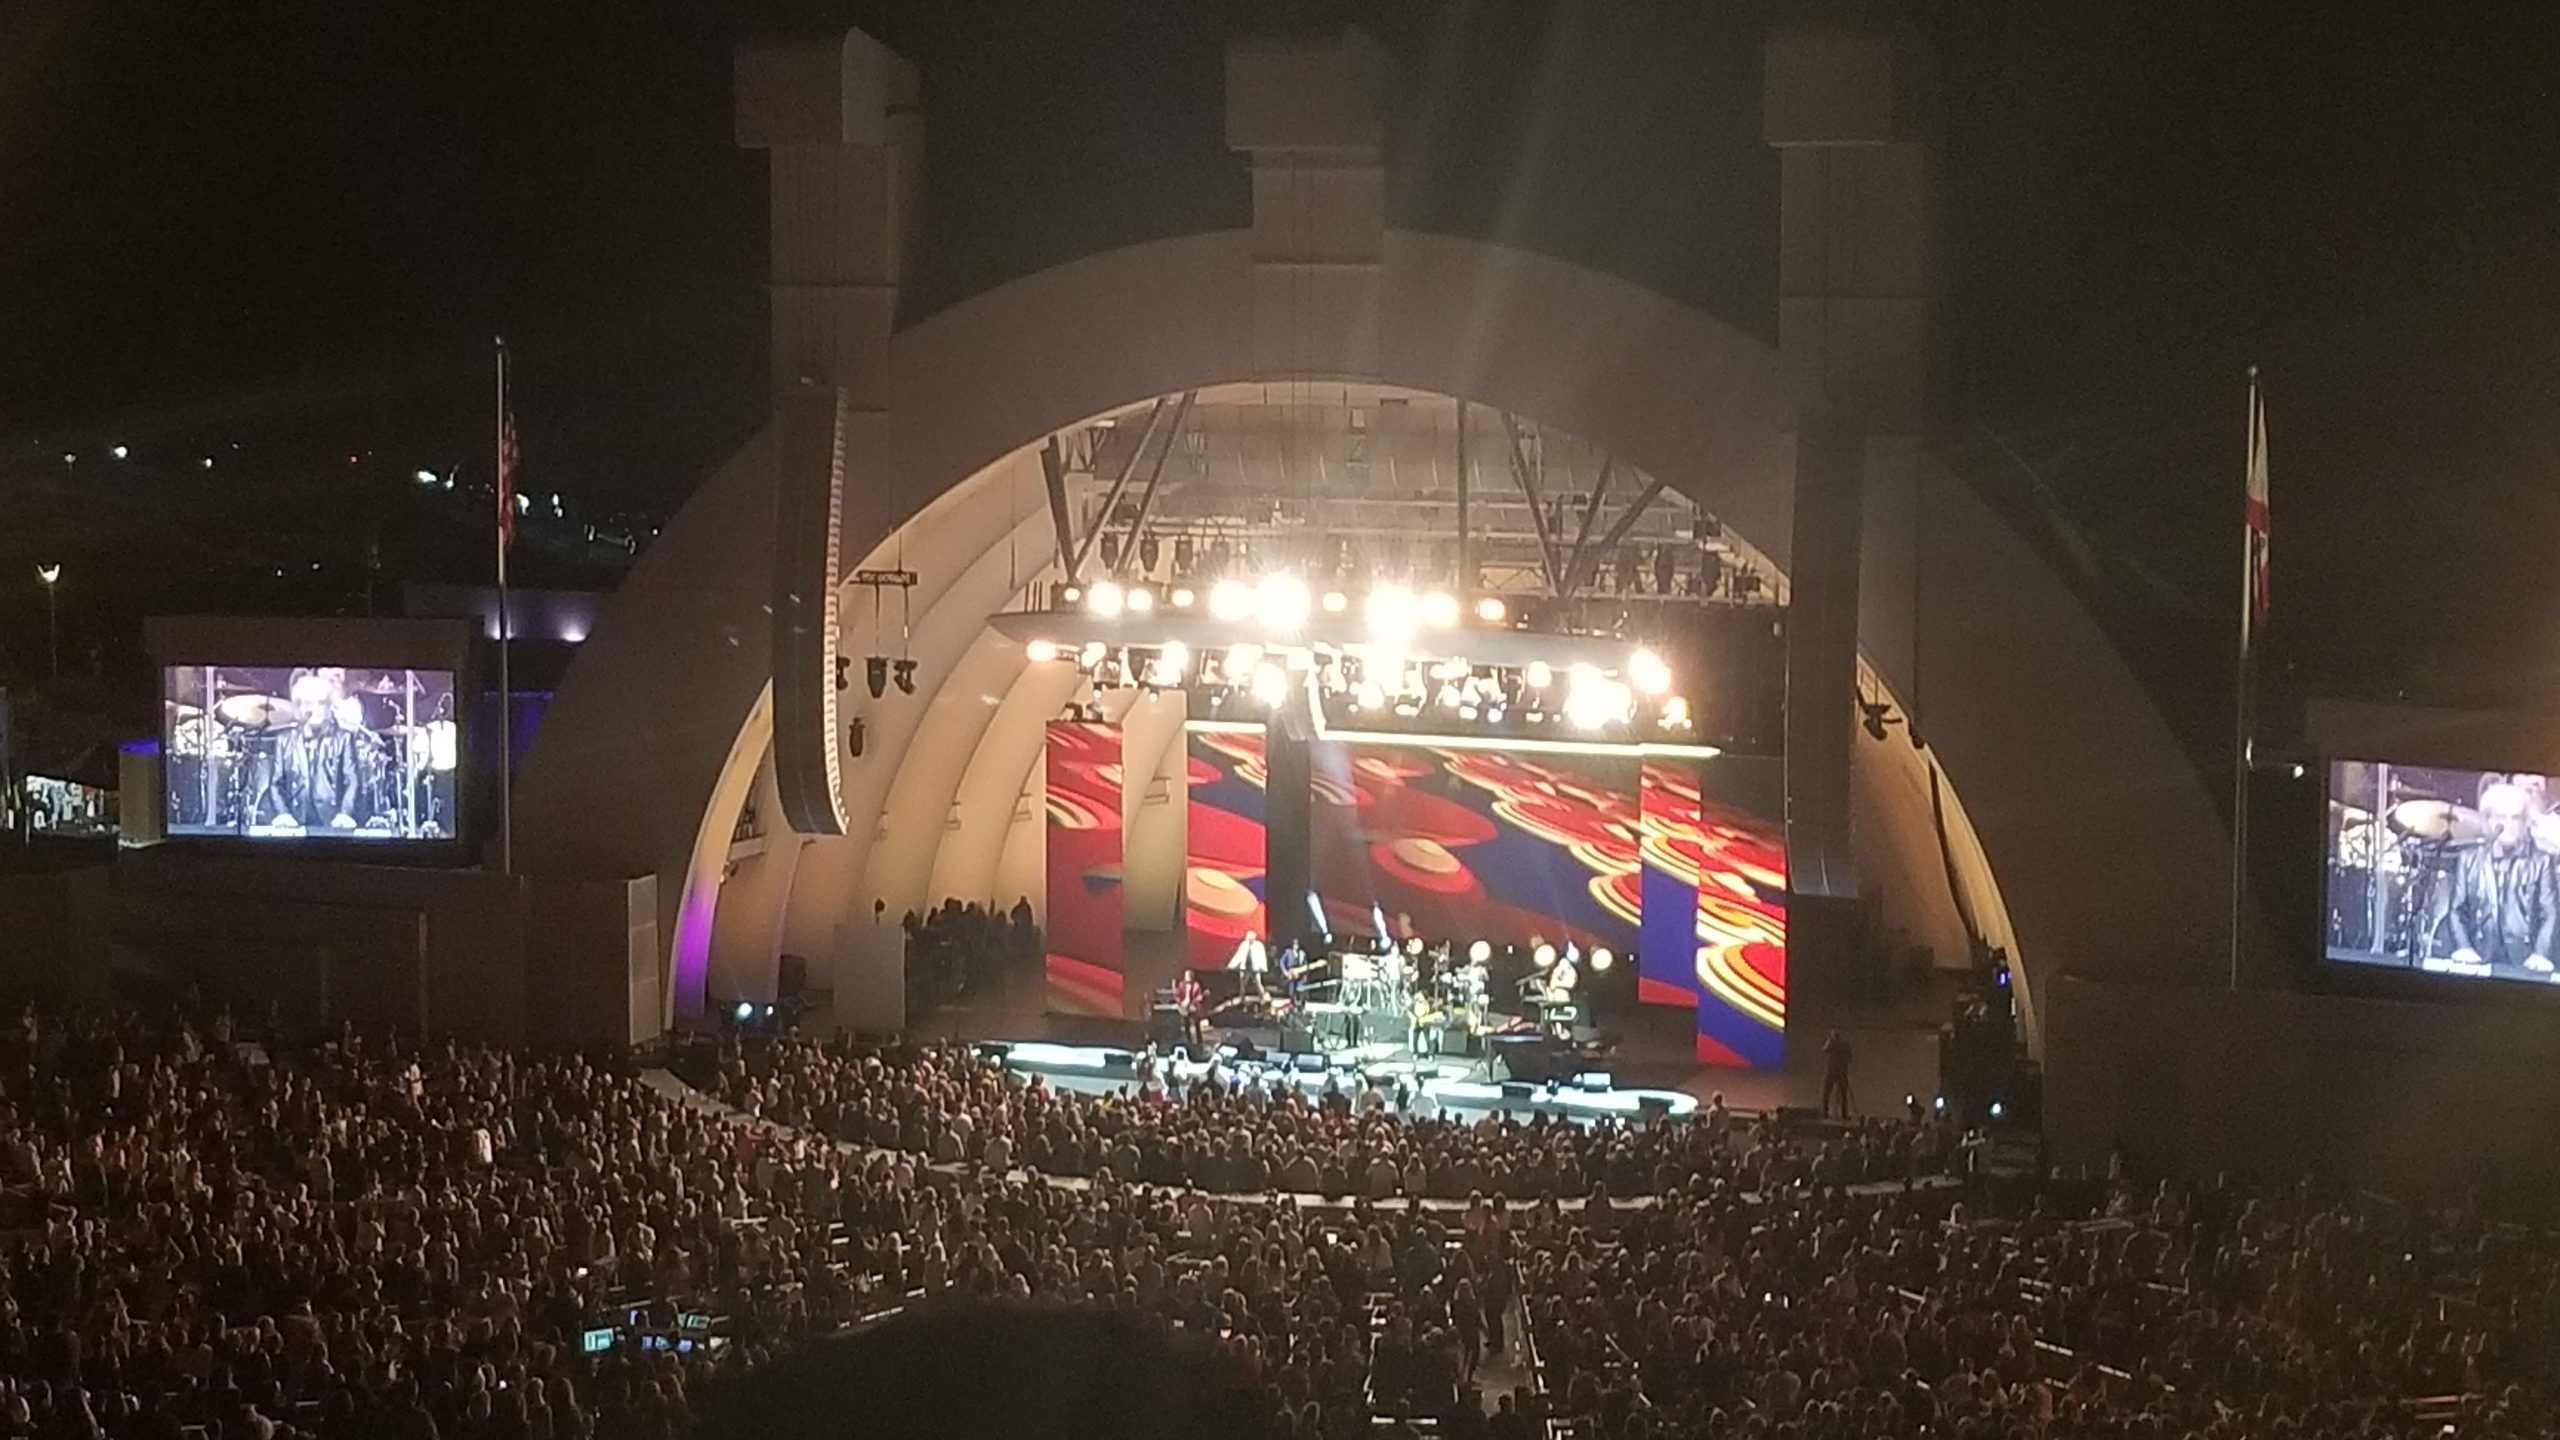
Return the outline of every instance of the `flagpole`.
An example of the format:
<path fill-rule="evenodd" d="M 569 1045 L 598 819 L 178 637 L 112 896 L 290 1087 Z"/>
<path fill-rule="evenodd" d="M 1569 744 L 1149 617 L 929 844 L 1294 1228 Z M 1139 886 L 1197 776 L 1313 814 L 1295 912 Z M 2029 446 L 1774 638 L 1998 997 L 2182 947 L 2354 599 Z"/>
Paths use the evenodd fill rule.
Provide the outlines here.
<path fill-rule="evenodd" d="M 496 485 L 499 514 L 495 531 L 495 568 L 498 626 L 498 719 L 501 774 L 499 859 L 502 874 L 512 875 L 512 748 L 511 629 L 508 594 L 508 543 L 512 517 L 505 512 L 513 503 L 508 447 L 507 352 L 502 337 L 496 341 L 497 402 L 496 437 L 498 467 Z"/>
<path fill-rule="evenodd" d="M 2244 442 L 2244 516 L 2238 642 L 2236 646 L 2233 730 L 2233 840 L 2230 885 L 2229 947 L 2229 989 L 2236 994 L 2242 987 L 2246 903 L 2253 685 L 2253 647 L 2258 589 L 2257 523 L 2249 511 L 2259 460 L 2258 447 L 2261 424 L 2257 366 L 2248 367 L 2249 400 Z"/>

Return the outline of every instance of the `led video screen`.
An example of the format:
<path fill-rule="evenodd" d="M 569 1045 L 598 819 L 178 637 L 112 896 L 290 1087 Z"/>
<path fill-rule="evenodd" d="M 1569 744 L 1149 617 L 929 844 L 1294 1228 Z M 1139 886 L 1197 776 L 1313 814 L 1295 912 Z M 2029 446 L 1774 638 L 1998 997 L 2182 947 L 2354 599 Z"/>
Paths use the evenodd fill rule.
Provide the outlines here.
<path fill-rule="evenodd" d="M 1633 754 L 1511 754 L 1497 751 L 1364 742 L 1316 746 L 1312 869 L 1332 932 L 1371 938 L 1381 918 L 1394 935 L 1527 947 L 1543 943 L 1635 953 L 1638 915 L 1636 761 Z"/>
<path fill-rule="evenodd" d="M 1645 999 L 1696 1005 L 1696 1058 L 1703 1064 L 1773 1069 L 1784 1063 L 1788 944 L 1782 765 L 1772 758 L 1721 756 L 1700 761 L 1645 761 L 1640 799 L 1644 939 L 1640 973 Z"/>
<path fill-rule="evenodd" d="M 2331 960 L 2458 977 L 2546 983 L 2560 982 L 2560 816 L 2549 779 L 2542 774 L 2414 766 L 2344 759 L 2330 768 L 2326 834 L 2326 949 Z"/>
<path fill-rule="evenodd" d="M 1123 1008 L 1123 734 L 1118 725 L 1063 720 L 1048 722 L 1046 755 L 1046 971 L 1048 1008 L 1055 1013 L 1118 1016 Z"/>
<path fill-rule="evenodd" d="M 1248 934 L 1268 934 L 1264 896 L 1267 861 L 1264 738 L 1258 730 L 1191 731 L 1188 735 L 1187 847 L 1184 886 L 1187 965 L 1210 970 L 1225 965 Z"/>
<path fill-rule="evenodd" d="M 315 666 L 177 666 L 163 670 L 163 753 L 166 764 L 167 833 L 173 837 L 429 842 L 454 840 L 461 833 L 457 784 L 463 740 L 453 671 Z"/>

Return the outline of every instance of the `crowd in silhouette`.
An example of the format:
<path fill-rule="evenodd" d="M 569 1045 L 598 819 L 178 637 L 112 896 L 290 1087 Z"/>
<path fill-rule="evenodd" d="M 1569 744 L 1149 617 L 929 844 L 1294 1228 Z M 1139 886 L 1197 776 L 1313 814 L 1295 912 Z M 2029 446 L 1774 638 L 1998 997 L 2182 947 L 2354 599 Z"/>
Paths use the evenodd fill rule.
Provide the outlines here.
<path fill-rule="evenodd" d="M 2463 1208 L 2417 1209 L 2316 1189 L 1986 1177 L 1964 1139 L 1931 1122 L 1792 1130 L 1720 1111 L 1631 1129 L 1399 1113 L 1390 1096 L 1273 1090 L 1227 1078 L 1085 1095 L 1012 1080 L 971 1051 L 724 1042 L 680 1082 L 586 1059 L 340 1033 L 324 1042 L 244 1035 L 219 1015 L 27 1012 L 0 1032 L 0 1435 L 222 1440 L 373 1436 L 442 1440 L 669 1440 L 692 1432 L 722 1387 L 894 1304 L 922 1312 L 986 1301 L 1064 1307 L 1203 1341 L 1255 1395 L 1262 1432 L 1307 1440 L 1440 1433 L 1522 1440 L 1549 1423 L 1589 1440 L 1713 1437 L 2138 1437 L 2548 1435 L 2556 1245 Z"/>
<path fill-rule="evenodd" d="M 1001 983 L 1007 974 L 1036 970 L 1042 956 L 1042 934 L 1026 897 L 1005 912 L 952 898 L 920 915 L 912 910 L 901 918 L 905 941 L 906 1011 L 912 1021 L 948 1005 L 963 1003 Z"/>

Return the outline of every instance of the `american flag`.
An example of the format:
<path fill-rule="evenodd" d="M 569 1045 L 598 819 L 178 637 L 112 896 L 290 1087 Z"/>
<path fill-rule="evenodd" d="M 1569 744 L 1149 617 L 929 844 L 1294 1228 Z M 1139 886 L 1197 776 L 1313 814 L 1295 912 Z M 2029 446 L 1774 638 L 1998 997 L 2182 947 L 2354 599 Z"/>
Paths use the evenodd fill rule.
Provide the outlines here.
<path fill-rule="evenodd" d="M 2246 559 L 2243 634 L 2247 638 L 2265 621 L 2269 606 L 2269 554 L 2270 516 L 2268 482 L 2268 451 L 2263 401 L 2253 376 L 2250 392 L 2249 428 L 2244 507 L 2244 539 Z"/>
<path fill-rule="evenodd" d="M 496 477 L 497 537 L 501 562 L 511 550 L 515 538 L 517 514 L 517 489 L 516 478 L 519 456 L 515 423 L 507 399 L 507 354 L 502 344 L 498 350 L 498 398 L 500 419 Z"/>

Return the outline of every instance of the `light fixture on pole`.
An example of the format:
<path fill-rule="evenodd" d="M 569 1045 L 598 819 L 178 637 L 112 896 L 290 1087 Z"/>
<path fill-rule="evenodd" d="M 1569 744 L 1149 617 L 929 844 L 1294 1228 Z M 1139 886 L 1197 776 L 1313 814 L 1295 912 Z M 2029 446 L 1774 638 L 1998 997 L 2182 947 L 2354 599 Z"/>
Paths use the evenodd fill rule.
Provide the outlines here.
<path fill-rule="evenodd" d="M 47 604 L 49 665 L 52 678 L 59 679 L 59 642 L 57 590 L 62 568 L 59 563 L 41 563 L 35 569 L 44 588 Z"/>

